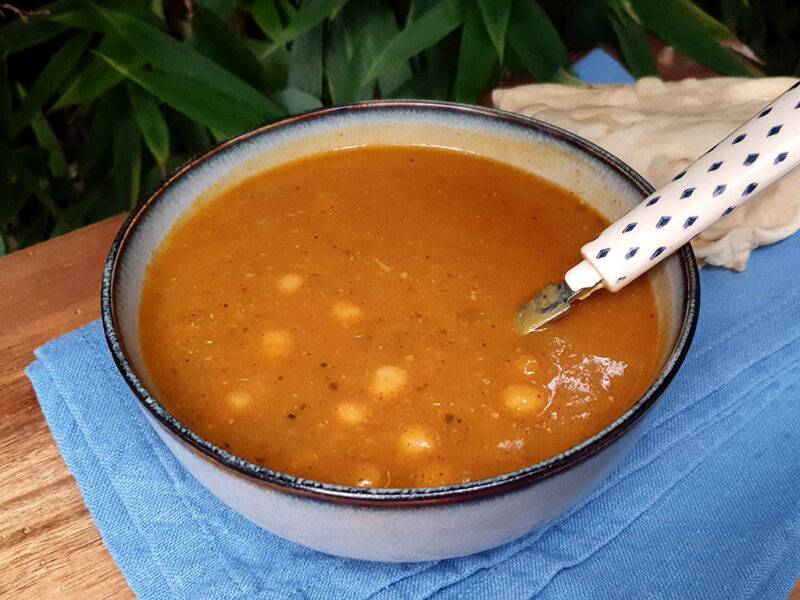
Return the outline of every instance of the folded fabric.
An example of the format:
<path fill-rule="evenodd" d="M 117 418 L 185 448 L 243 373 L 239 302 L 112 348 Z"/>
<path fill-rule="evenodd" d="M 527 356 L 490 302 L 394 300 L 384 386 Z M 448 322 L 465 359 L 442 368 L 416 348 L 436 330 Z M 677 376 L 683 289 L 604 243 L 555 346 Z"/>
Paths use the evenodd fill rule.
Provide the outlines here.
<path fill-rule="evenodd" d="M 795 79 L 782 77 L 755 79 L 721 77 L 702 80 L 688 79 L 676 82 L 664 82 L 654 78 L 644 78 L 631 85 L 607 85 L 585 89 L 555 84 L 533 84 L 493 91 L 493 101 L 496 107 L 538 118 L 574 132 L 615 154 L 641 174 L 655 187 L 661 186 L 794 83 Z M 740 270 L 745 268 L 751 250 L 757 246 L 773 243 L 795 233 L 800 227 L 800 172 L 796 172 L 754 198 L 701 234 L 692 243 L 699 260 Z"/>
<path fill-rule="evenodd" d="M 251 524 L 212 496 L 173 458 L 150 427 L 112 362 L 98 321 L 42 346 L 27 371 L 54 437 L 83 494 L 99 532 L 126 579 L 141 600 L 349 599 L 568 598 L 784 599 L 800 572 L 800 361 L 800 323 L 796 307 L 800 298 L 800 236 L 754 253 L 750 270 L 740 274 L 713 268 L 702 273 L 703 305 L 694 344 L 674 383 L 655 406 L 653 424 L 618 467 L 592 493 L 547 526 L 503 547 L 463 558 L 417 564 L 380 564 L 331 557 L 283 540 Z"/>

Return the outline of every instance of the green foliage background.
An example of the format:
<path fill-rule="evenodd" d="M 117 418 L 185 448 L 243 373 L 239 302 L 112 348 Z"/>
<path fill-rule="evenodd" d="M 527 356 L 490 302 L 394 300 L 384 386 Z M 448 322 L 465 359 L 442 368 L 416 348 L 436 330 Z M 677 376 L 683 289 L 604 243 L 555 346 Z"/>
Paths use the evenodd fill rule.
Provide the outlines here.
<path fill-rule="evenodd" d="M 650 32 L 716 72 L 728 75 L 797 74 L 800 69 L 800 4 L 794 0 L 540 0 L 304 0 L 58 0 L 52 3 L 0 4 L 6 23 L 0 30 L 0 255 L 126 210 L 155 186 L 167 172 L 224 138 L 287 115 L 323 106 L 379 98 L 426 98 L 476 102 L 488 87 L 516 75 L 579 85 L 571 71 L 570 54 L 602 43 L 618 45 L 629 70 L 637 77 L 658 74 L 647 38 Z"/>

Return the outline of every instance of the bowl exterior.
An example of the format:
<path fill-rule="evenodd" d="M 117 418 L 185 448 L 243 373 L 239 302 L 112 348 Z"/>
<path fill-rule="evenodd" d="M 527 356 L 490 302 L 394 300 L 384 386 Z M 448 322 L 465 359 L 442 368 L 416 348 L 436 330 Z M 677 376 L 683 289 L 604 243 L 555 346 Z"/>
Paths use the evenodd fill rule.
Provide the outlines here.
<path fill-rule="evenodd" d="M 146 411 L 144 411 L 158 435 L 173 454 L 200 483 L 231 508 L 254 523 L 283 538 L 326 553 L 350 558 L 387 562 L 408 562 L 437 560 L 472 554 L 496 547 L 516 539 L 544 525 L 586 496 L 589 492 L 618 462 L 646 429 L 649 417 L 640 420 L 620 438 L 600 452 L 573 466 L 529 486 L 485 498 L 413 507 L 392 506 L 386 507 L 361 506 L 315 499 L 286 493 L 230 470 L 197 451 L 174 436 Z"/>

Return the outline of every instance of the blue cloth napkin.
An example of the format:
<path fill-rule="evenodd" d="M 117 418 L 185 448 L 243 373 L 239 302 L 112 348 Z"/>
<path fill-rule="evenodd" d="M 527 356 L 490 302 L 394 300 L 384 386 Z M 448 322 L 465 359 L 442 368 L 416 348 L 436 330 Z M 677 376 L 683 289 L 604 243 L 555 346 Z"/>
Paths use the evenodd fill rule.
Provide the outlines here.
<path fill-rule="evenodd" d="M 97 321 L 40 347 L 27 372 L 64 459 L 75 476 L 100 533 L 129 584 L 141 600 L 176 599 L 233 600 L 279 598 L 300 600 L 501 598 L 505 599 L 688 598 L 785 598 L 800 573 L 800 309 L 800 235 L 775 245 L 755 251 L 745 273 L 708 268 L 701 273 L 703 300 L 697 334 L 690 353 L 671 387 L 656 405 L 653 424 L 620 465 L 589 496 L 541 530 L 499 548 L 463 558 L 417 564 L 380 564 L 331 557 L 290 543 L 252 525 L 209 494 L 177 462 L 154 434 L 115 368 Z"/>

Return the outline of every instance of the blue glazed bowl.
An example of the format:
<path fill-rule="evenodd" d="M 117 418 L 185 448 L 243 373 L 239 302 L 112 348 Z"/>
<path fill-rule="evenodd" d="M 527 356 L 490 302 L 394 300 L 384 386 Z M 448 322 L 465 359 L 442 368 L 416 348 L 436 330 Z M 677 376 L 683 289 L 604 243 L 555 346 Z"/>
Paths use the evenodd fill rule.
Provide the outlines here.
<path fill-rule="evenodd" d="M 652 191 L 647 182 L 619 160 L 580 137 L 539 121 L 495 110 L 440 102 L 384 101 L 315 111 L 257 129 L 225 142 L 181 168 L 129 216 L 113 243 L 103 276 L 102 315 L 105 332 L 114 359 L 156 432 L 175 456 L 209 490 L 248 519 L 282 537 L 336 555 L 379 561 L 421 561 L 470 554 L 506 543 L 542 525 L 582 498 L 620 459 L 647 427 L 651 408 L 672 379 L 688 350 L 699 311 L 699 287 L 696 262 L 688 244 L 649 274 L 656 293 L 660 325 L 666 341 L 660 356 L 660 371 L 640 399 L 614 423 L 591 438 L 550 459 L 504 475 L 463 484 L 423 489 L 368 489 L 340 486 L 298 478 L 250 463 L 209 442 L 174 418 L 159 402 L 141 354 L 138 337 L 138 310 L 145 271 L 153 253 L 176 222 L 198 202 L 203 202 L 256 173 L 302 157 L 346 147 L 369 145 L 422 145 L 454 148 L 484 156 L 537 174 L 578 195 L 612 221 L 621 216 Z"/>

